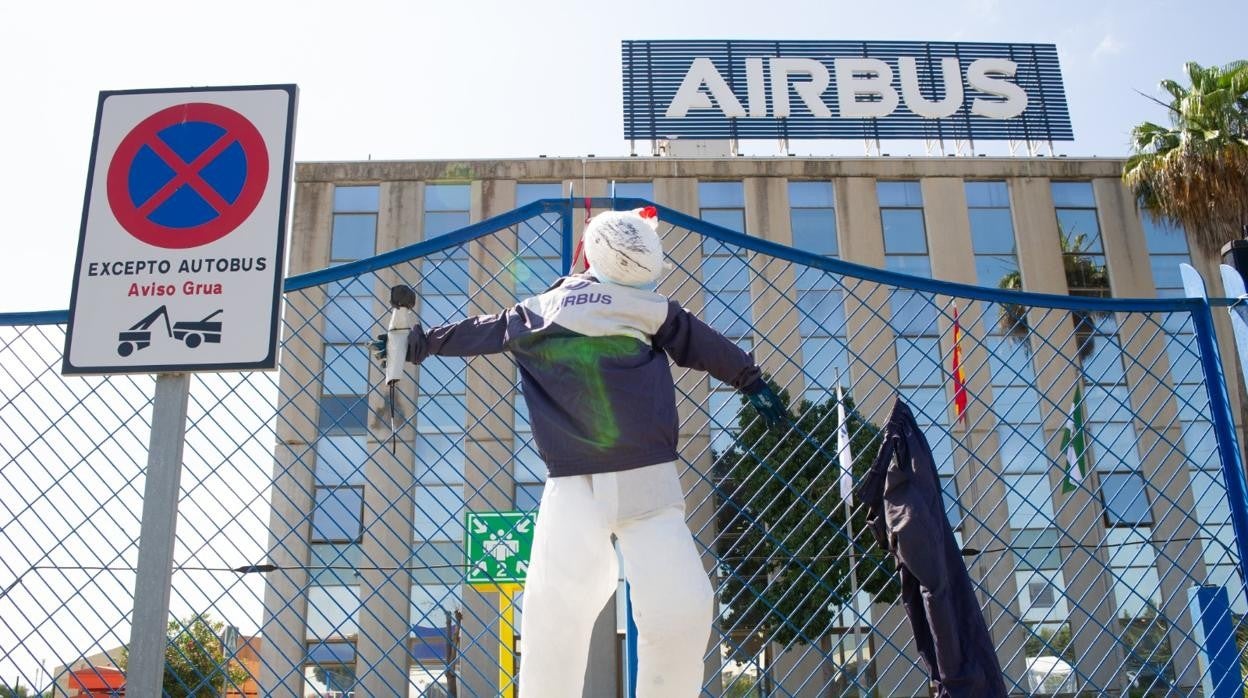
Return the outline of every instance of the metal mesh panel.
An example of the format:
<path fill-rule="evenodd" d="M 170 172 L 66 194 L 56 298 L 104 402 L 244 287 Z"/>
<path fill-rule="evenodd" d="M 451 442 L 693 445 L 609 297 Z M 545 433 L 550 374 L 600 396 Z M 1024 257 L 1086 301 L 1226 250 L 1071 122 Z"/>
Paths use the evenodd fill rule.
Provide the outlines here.
<path fill-rule="evenodd" d="M 1241 638 L 1247 609 L 1215 423 L 1200 345 L 1204 325 L 1185 301 L 1091 301 L 989 292 L 870 270 L 769 245 L 662 208 L 662 232 L 672 268 L 659 289 L 753 352 L 789 401 L 794 422 L 768 431 L 733 391 L 698 372 L 676 369 L 688 520 L 715 586 L 718 608 L 704 686 L 706 695 L 915 695 L 926 691 L 927 671 L 900 603 L 893 561 L 868 532 L 864 502 L 843 500 L 839 489 L 836 388 L 845 389 L 856 482 L 877 454 L 879 429 L 897 396 L 909 402 L 932 448 L 953 527 L 1012 694 L 1198 695 L 1204 669 L 1187 602 L 1192 585 L 1225 585 Z M 364 345 L 383 330 L 390 284 L 413 283 L 426 326 L 499 310 L 544 289 L 564 268 L 571 206 L 548 200 L 403 250 L 288 280 L 280 373 L 203 374 L 192 380 L 173 578 L 166 691 L 182 695 L 208 686 L 224 695 L 496 695 L 500 690 L 499 641 L 517 636 L 523 603 L 498 586 L 469 585 L 463 536 L 466 512 L 534 509 L 545 477 L 509 357 L 433 358 L 413 368 L 392 405 Z M 150 419 L 152 377 L 61 378 L 62 318 L 12 318 L 0 328 L 0 481 L 10 494 L 0 506 L 0 683 L 74 695 L 74 685 L 125 666 Z M 1083 397 L 1087 473 L 1066 492 L 1063 438 L 1077 384 Z M 949 369 L 955 304 L 969 403 L 964 421 L 955 419 Z"/>

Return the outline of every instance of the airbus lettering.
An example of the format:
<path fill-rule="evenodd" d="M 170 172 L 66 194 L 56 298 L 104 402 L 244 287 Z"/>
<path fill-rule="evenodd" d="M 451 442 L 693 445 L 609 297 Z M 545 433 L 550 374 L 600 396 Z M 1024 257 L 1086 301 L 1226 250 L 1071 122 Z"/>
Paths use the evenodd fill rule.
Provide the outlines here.
<path fill-rule="evenodd" d="M 986 96 L 972 99 L 970 114 L 993 119 L 1011 119 L 1025 112 L 1030 99 L 1024 89 L 1010 79 L 1017 75 L 1018 63 L 1002 58 L 980 58 L 969 63 L 964 77 L 957 58 L 945 57 L 939 60 L 942 99 L 928 100 L 920 90 L 918 61 L 913 57 L 905 56 L 896 59 L 896 73 L 900 79 L 900 96 L 893 86 L 895 70 L 887 61 L 876 58 L 832 58 L 832 71 L 825 62 L 811 58 L 779 57 L 745 59 L 746 92 L 744 105 L 709 58 L 694 58 L 665 114 L 666 118 L 685 118 L 691 110 L 713 109 L 730 118 L 787 118 L 791 116 L 790 87 L 813 116 L 820 118 L 887 118 L 903 102 L 912 113 L 927 119 L 939 119 L 954 116 L 963 105 L 965 85 Z M 823 97 L 834 78 L 836 88 L 835 115 Z M 929 85 L 929 92 L 935 92 L 935 85 Z"/>
<path fill-rule="evenodd" d="M 960 42 L 812 40 L 627 40 L 622 43 L 624 136 L 628 140 L 868 139 L 1010 140 L 1032 142 L 1074 140 L 1057 49 L 1054 44 Z"/>

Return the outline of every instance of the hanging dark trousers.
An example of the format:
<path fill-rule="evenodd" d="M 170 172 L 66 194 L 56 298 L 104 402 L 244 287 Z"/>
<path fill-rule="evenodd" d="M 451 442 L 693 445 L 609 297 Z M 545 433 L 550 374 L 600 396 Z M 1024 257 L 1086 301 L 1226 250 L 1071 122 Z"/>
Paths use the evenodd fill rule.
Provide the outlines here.
<path fill-rule="evenodd" d="M 940 485 L 930 448 L 908 406 L 899 398 L 884 429 L 880 453 L 857 489 L 857 496 L 868 506 L 868 525 L 876 539 L 893 554 L 900 573 L 903 603 L 912 626 L 918 651 L 928 666 L 937 698 L 1004 698 L 1007 694 L 992 638 L 988 631 L 959 549 L 946 517 Z"/>

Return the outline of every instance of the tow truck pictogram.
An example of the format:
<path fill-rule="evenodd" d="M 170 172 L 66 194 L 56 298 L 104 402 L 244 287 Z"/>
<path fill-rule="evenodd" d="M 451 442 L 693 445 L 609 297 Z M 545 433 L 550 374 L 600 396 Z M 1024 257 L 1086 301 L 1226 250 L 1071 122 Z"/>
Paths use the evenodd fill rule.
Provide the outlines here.
<path fill-rule="evenodd" d="M 152 327 L 158 320 L 163 319 L 167 337 L 184 342 L 187 347 L 193 349 L 204 343 L 221 343 L 222 322 L 212 320 L 222 313 L 224 309 L 219 309 L 201 320 L 195 321 L 181 321 L 170 324 L 167 306 L 162 305 L 140 320 L 127 330 L 119 332 L 117 352 L 122 358 L 151 345 Z"/>

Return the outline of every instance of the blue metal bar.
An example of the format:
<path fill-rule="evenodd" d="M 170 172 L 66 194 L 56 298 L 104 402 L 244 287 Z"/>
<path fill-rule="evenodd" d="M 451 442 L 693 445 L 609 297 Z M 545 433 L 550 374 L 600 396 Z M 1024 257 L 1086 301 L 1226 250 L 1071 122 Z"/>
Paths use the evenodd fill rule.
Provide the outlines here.
<path fill-rule="evenodd" d="M 636 698 L 638 671 L 638 630 L 634 618 L 631 600 L 631 587 L 626 581 L 625 585 L 626 629 L 626 654 L 627 678 L 626 697 L 631 698 Z"/>
<path fill-rule="evenodd" d="M 1248 483 L 1246 483 L 1240 449 L 1235 432 L 1233 416 L 1231 410 L 1210 306 L 1204 298 L 1192 299 L 1199 305 L 1192 313 L 1200 355 L 1210 400 L 1210 415 L 1214 428 L 1235 538 L 1240 578 L 1248 584 Z"/>
<path fill-rule="evenodd" d="M 51 310 L 45 311 L 0 313 L 0 326 L 68 324 L 68 310 Z"/>
<path fill-rule="evenodd" d="M 571 196 L 565 203 L 567 209 L 560 210 L 561 222 L 561 242 L 562 264 L 561 272 L 564 276 L 570 273 L 574 262 L 572 258 L 573 252 L 573 242 L 574 232 L 572 214 L 574 206 Z"/>
<path fill-rule="evenodd" d="M 1226 588 L 1218 586 L 1202 585 L 1189 588 L 1189 612 L 1192 617 L 1194 633 L 1204 666 L 1201 672 L 1205 698 L 1241 698 L 1242 678 L 1238 653 L 1236 647 L 1233 619 Z"/>
<path fill-rule="evenodd" d="M 830 272 L 895 286 L 989 302 L 1108 312 L 1138 311 L 1153 312 L 1193 311 L 1192 299 L 1118 298 L 1092 298 L 996 289 L 916 277 L 813 254 L 719 227 L 670 208 L 639 198 L 593 197 L 589 203 L 596 208 L 627 210 L 645 206 L 655 206 L 663 221 L 692 230 L 717 240 L 777 258 Z M 563 216 L 563 274 L 571 268 L 571 201 L 566 199 L 544 199 L 438 237 L 350 263 L 286 278 L 283 288 L 286 293 L 356 276 L 422 257 L 480 238 L 544 212 L 556 212 Z M 52 324 L 68 322 L 68 310 L 25 313 L 0 313 L 0 326 L 26 324 Z M 1209 299 L 1212 305 L 1231 305 L 1235 299 Z"/>
<path fill-rule="evenodd" d="M 450 233 L 361 260 L 287 278 L 283 288 L 285 292 L 300 290 L 335 281 L 350 278 L 439 252 L 497 232 L 548 210 L 548 200 L 541 200 L 462 228 Z"/>
<path fill-rule="evenodd" d="M 1191 311 L 1196 307 L 1190 299 L 1122 298 L 1111 299 L 1004 290 L 913 276 L 817 255 L 723 228 L 667 207 L 639 198 L 618 198 L 613 201 L 617 210 L 627 210 L 643 206 L 655 206 L 662 221 L 693 231 L 724 243 L 806 266 L 885 285 L 949 296 L 1013 305 L 1038 305 L 1053 308 L 1107 312 L 1135 311 L 1156 312 Z M 610 203 L 611 199 L 591 200 L 591 205 Z"/>

